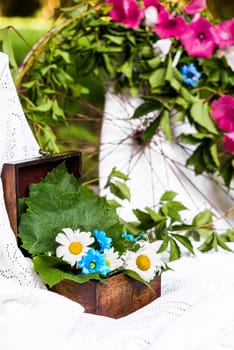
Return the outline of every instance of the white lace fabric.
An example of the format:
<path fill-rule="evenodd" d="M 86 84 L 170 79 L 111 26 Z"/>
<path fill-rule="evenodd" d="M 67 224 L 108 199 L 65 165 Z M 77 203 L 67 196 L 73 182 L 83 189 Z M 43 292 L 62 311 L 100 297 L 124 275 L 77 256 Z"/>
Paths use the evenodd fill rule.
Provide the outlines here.
<path fill-rule="evenodd" d="M 224 252 L 205 254 L 194 257 L 185 257 L 171 264 L 173 271 L 168 271 L 162 275 L 162 296 L 147 306 L 129 315 L 118 320 L 84 313 L 82 308 L 79 304 L 47 290 L 39 278 L 34 272 L 30 261 L 23 256 L 16 243 L 15 237 L 10 227 L 4 203 L 2 186 L 0 186 L 0 348 L 6 350 L 40 350 L 66 350 L 71 348 L 88 350 L 93 348 L 103 350 L 119 350 L 125 348 L 129 350 L 162 350 L 166 349 L 183 350 L 221 350 L 234 348 L 234 257 L 232 253 Z M 25 119 L 8 67 L 8 60 L 6 55 L 0 53 L 0 94 L 1 108 L 0 151 L 1 167 L 4 162 L 29 158 L 39 155 L 39 148 Z"/>

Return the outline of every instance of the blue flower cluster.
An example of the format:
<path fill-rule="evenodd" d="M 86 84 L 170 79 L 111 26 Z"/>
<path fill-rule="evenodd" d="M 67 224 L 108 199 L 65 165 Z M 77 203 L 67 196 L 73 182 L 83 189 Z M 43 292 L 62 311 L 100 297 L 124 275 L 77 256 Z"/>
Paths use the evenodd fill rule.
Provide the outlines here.
<path fill-rule="evenodd" d="M 201 77 L 201 73 L 197 70 L 196 66 L 192 63 L 189 63 L 191 64 L 185 65 L 185 64 L 182 66 L 180 71 L 184 79 L 183 82 L 187 85 L 189 85 L 193 87 L 194 88 L 199 81 Z"/>
<path fill-rule="evenodd" d="M 140 232 L 138 236 L 134 236 L 133 234 L 129 234 L 125 232 L 122 233 L 122 238 L 124 238 L 132 242 L 136 242 L 140 239 L 144 239 L 145 237 L 145 236 L 144 232 Z"/>
<path fill-rule="evenodd" d="M 99 251 L 92 248 L 90 248 L 87 253 L 87 254 L 83 256 L 81 260 L 78 262 L 79 268 L 80 268 L 82 269 L 82 273 L 85 274 L 93 273 L 97 272 L 102 274 L 105 275 L 110 272 L 110 269 L 108 264 L 106 260 L 106 254 L 102 253 Z"/>
<path fill-rule="evenodd" d="M 82 273 L 84 274 L 95 273 L 97 272 L 101 274 L 105 275 L 111 271 L 108 263 L 106 259 L 106 254 L 104 253 L 104 249 L 111 249 L 112 239 L 106 235 L 105 231 L 94 229 L 93 233 L 99 245 L 99 250 L 95 250 L 94 248 L 90 248 L 87 253 L 88 254 L 83 255 L 80 261 L 78 261 L 78 267 L 82 269 Z"/>

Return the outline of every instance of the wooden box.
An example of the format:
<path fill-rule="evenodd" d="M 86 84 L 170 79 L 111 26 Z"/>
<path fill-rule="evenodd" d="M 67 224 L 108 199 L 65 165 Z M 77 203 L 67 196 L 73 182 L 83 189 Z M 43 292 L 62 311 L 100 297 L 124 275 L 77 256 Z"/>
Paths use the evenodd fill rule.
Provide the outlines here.
<path fill-rule="evenodd" d="M 75 301 L 84 306 L 86 312 L 115 318 L 119 318 L 133 312 L 149 303 L 161 295 L 161 277 L 155 278 L 150 288 L 143 284 L 129 277 L 122 273 L 106 278 L 106 284 L 96 281 L 91 281 L 79 284 L 69 280 L 64 280 L 54 286 L 51 290 Z M 81 178 L 81 152 L 70 152 L 51 156 L 45 156 L 32 159 L 21 162 L 13 162 L 4 164 L 2 172 L 2 177 L 5 201 L 12 229 L 17 237 L 17 230 L 19 222 L 19 208 L 18 199 L 28 195 L 29 184 L 40 182 L 47 174 L 50 171 L 60 163 L 64 161 L 69 172 L 74 174 L 77 178 Z"/>
<path fill-rule="evenodd" d="M 68 280 L 64 280 L 53 287 L 52 290 L 69 298 L 79 303 L 84 306 L 86 312 L 111 317 L 116 319 L 127 315 L 150 303 L 161 295 L 161 277 L 158 277 L 153 280 L 150 288 L 142 283 L 131 278 L 122 273 L 119 273 L 106 279 L 106 284 L 96 281 L 91 281 L 81 284 Z"/>

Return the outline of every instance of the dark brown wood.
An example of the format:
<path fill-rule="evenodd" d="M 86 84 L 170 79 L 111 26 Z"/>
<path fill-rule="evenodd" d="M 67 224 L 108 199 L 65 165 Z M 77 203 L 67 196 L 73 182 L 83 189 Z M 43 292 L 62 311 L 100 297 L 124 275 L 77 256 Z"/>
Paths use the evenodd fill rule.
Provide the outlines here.
<path fill-rule="evenodd" d="M 116 319 L 127 315 L 150 303 L 161 295 L 161 277 L 158 277 L 153 280 L 150 288 L 142 283 L 131 278 L 122 273 L 107 278 L 105 284 L 97 281 L 91 281 L 81 284 L 68 280 L 64 280 L 52 287 L 51 290 L 79 303 L 85 308 L 85 312 L 111 317 Z"/>
<path fill-rule="evenodd" d="M 17 231 L 19 220 L 19 199 L 28 195 L 29 185 L 33 183 L 39 183 L 51 170 L 64 161 L 69 172 L 74 174 L 77 178 L 81 178 L 82 157 L 81 152 L 73 152 L 59 153 L 54 155 L 50 155 L 33 158 L 28 160 L 4 163 L 1 176 L 2 178 L 5 202 L 11 226 L 16 236 L 17 236 Z"/>

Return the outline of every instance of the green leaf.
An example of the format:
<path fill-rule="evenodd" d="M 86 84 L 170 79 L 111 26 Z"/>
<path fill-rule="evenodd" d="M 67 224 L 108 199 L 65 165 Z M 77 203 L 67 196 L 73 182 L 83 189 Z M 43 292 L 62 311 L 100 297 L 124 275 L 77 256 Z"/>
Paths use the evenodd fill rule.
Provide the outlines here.
<path fill-rule="evenodd" d="M 173 220 L 173 221 L 177 221 L 181 222 L 181 218 L 179 212 L 187 209 L 183 204 L 177 201 L 167 201 L 169 202 L 165 202 L 162 206 L 161 209 L 165 216 L 167 216 Z"/>
<path fill-rule="evenodd" d="M 197 248 L 202 252 L 206 252 L 210 250 L 215 246 L 216 246 L 216 242 L 214 241 L 216 241 L 214 233 L 212 233 L 205 241 L 200 247 Z"/>
<path fill-rule="evenodd" d="M 146 230 L 151 228 L 155 226 L 155 223 L 150 214 L 143 211 L 139 209 L 134 209 L 133 212 L 137 218 L 140 222 L 140 227 L 144 230 Z"/>
<path fill-rule="evenodd" d="M 108 176 L 109 178 L 114 177 L 116 177 L 127 181 L 128 179 L 129 181 L 129 177 L 127 175 L 120 171 L 115 168 L 117 167 L 114 167 L 111 172 L 109 176 Z"/>
<path fill-rule="evenodd" d="M 123 199 L 127 199 L 129 202 L 131 197 L 129 187 L 124 183 L 116 180 L 115 183 L 109 183 L 109 187 L 112 194 L 113 194 L 119 198 L 125 200 Z"/>
<path fill-rule="evenodd" d="M 193 218 L 192 225 L 197 226 L 203 226 L 212 223 L 212 219 L 214 215 L 209 209 L 207 209 L 199 213 Z"/>
<path fill-rule="evenodd" d="M 191 115 L 194 121 L 200 125 L 205 128 L 210 132 L 214 134 L 216 134 L 218 133 L 214 123 L 210 116 L 209 112 L 209 108 L 208 104 L 201 100 L 195 100 L 197 101 L 193 103 L 190 111 L 191 113 Z"/>
<path fill-rule="evenodd" d="M 148 63 L 149 68 L 154 69 L 155 69 L 161 64 L 161 60 L 160 56 L 157 56 L 149 60 L 147 60 L 147 65 Z"/>
<path fill-rule="evenodd" d="M 215 137 L 211 134 L 205 133 L 196 133 L 192 134 L 182 134 L 180 135 L 180 139 L 184 142 L 194 144 L 199 142 L 204 139 L 212 139 Z M 187 138 L 187 142 L 186 140 Z"/>
<path fill-rule="evenodd" d="M 202 228 L 198 228 L 194 231 L 200 235 L 198 236 L 200 236 L 206 239 L 212 234 L 212 229 L 211 231 L 212 225 L 210 229 L 206 228 L 208 229 Z"/>
<path fill-rule="evenodd" d="M 217 234 L 216 236 L 217 238 L 217 242 L 220 247 L 227 251 L 233 252 L 231 251 L 233 250 L 229 248 L 225 242 L 223 237 Z"/>
<path fill-rule="evenodd" d="M 218 155 L 217 145 L 216 144 L 212 144 L 214 145 L 211 145 L 210 149 L 210 153 L 214 162 L 218 168 L 220 165 L 220 163 Z"/>
<path fill-rule="evenodd" d="M 109 205 L 106 199 L 99 196 L 86 186 L 80 184 L 77 179 L 77 185 L 74 185 L 74 176 L 68 174 L 64 166 L 62 166 L 53 171 L 49 175 L 49 179 L 47 178 L 40 183 L 31 186 L 29 196 L 26 200 L 28 208 L 26 212 L 21 215 L 19 226 L 19 236 L 23 243 L 23 248 L 33 255 L 47 252 L 55 253 L 57 245 L 55 238 L 58 233 L 64 228 L 69 227 L 73 229 L 81 229 L 87 231 L 92 231 L 95 229 L 102 229 L 112 238 L 113 246 L 121 250 L 120 239 L 123 228 L 115 209 Z M 71 176 L 71 182 L 65 179 Z M 73 187 L 77 187 L 77 191 L 72 191 Z M 57 181 L 60 176 L 61 183 Z"/>
<path fill-rule="evenodd" d="M 194 96 L 185 88 L 183 87 L 182 86 L 180 90 L 181 96 L 189 105 L 193 104 L 196 100 Z"/>
<path fill-rule="evenodd" d="M 185 247 L 193 254 L 194 254 L 193 246 L 192 245 L 189 239 L 185 236 L 177 234 L 170 234 L 177 240 Z"/>
<path fill-rule="evenodd" d="M 161 115 L 161 127 L 167 139 L 167 140 L 172 141 L 171 124 L 170 126 L 169 112 L 165 110 L 164 110 L 162 114 Z"/>
<path fill-rule="evenodd" d="M 165 81 L 165 77 L 166 69 L 164 68 L 158 68 L 160 69 L 156 69 L 151 75 L 150 74 L 149 81 L 151 88 L 155 88 L 161 86 L 163 86 Z"/>
<path fill-rule="evenodd" d="M 108 204 L 112 207 L 117 208 L 121 207 L 120 203 L 119 203 L 115 200 L 108 200 Z"/>
<path fill-rule="evenodd" d="M 55 57 L 59 57 L 63 59 L 65 63 L 70 64 L 71 62 L 71 60 L 69 52 L 56 48 L 55 52 L 54 50 L 54 55 Z"/>
<path fill-rule="evenodd" d="M 197 148 L 189 158 L 187 159 L 186 164 L 187 165 L 193 165 L 194 167 L 195 174 L 201 174 L 205 169 L 206 171 L 206 166 L 203 159 L 203 154 L 204 150 L 202 146 L 198 146 Z"/>
<path fill-rule="evenodd" d="M 90 279 L 102 281 L 102 279 L 98 273 L 88 274 L 75 274 L 73 269 L 67 263 L 62 260 L 55 257 L 43 255 L 39 255 L 34 258 L 33 261 L 35 271 L 39 274 L 45 283 L 50 287 L 51 287 L 65 279 L 73 281 L 79 283 L 83 283 L 89 281 Z"/>
<path fill-rule="evenodd" d="M 164 192 L 160 199 L 160 201 L 170 201 L 174 199 L 177 195 L 177 193 L 173 191 L 167 191 L 165 192 Z"/>
<path fill-rule="evenodd" d="M 163 242 L 159 248 L 157 252 L 159 254 L 165 251 L 166 251 L 167 248 L 169 243 L 169 238 L 170 237 L 166 236 L 163 241 Z"/>
<path fill-rule="evenodd" d="M 121 73 L 122 73 L 129 79 L 133 78 L 132 77 L 133 71 L 133 62 L 130 60 L 125 61 L 118 69 L 118 72 Z"/>
<path fill-rule="evenodd" d="M 151 139 L 156 133 L 161 121 L 161 116 L 159 116 L 155 118 L 149 125 L 144 132 L 144 140 L 146 141 L 151 140 Z"/>
<path fill-rule="evenodd" d="M 39 105 L 33 108 L 34 111 L 42 112 L 46 112 L 50 110 L 52 108 L 53 102 L 54 101 L 48 100 L 46 103 Z"/>
<path fill-rule="evenodd" d="M 116 44 L 117 45 L 121 46 L 123 43 L 125 39 L 123 36 L 116 36 L 107 34 L 107 35 L 102 36 L 104 37 L 104 38 L 109 40 L 111 42 Z"/>
<path fill-rule="evenodd" d="M 148 213 L 149 213 L 151 218 L 152 218 L 155 223 L 162 222 L 164 221 L 165 223 L 167 218 L 166 217 L 161 215 L 150 208 L 147 207 L 145 208 Z"/>
<path fill-rule="evenodd" d="M 128 276 L 144 284 L 149 287 L 150 287 L 150 283 L 147 282 L 138 275 L 135 271 L 131 270 L 124 270 L 123 272 Z"/>
<path fill-rule="evenodd" d="M 139 118 L 146 115 L 151 112 L 158 110 L 161 106 L 161 103 L 157 101 L 153 101 L 155 102 L 147 102 L 143 103 L 135 109 L 134 113 L 132 117 L 133 118 Z"/>
<path fill-rule="evenodd" d="M 226 233 L 223 233 L 221 237 L 225 238 L 224 239 L 224 241 L 229 242 L 234 242 L 234 229 L 228 229 L 224 232 Z"/>
<path fill-rule="evenodd" d="M 170 251 L 169 260 L 171 261 L 179 259 L 181 255 L 180 249 L 178 245 L 174 239 L 170 237 L 169 239 L 170 245 Z"/>

